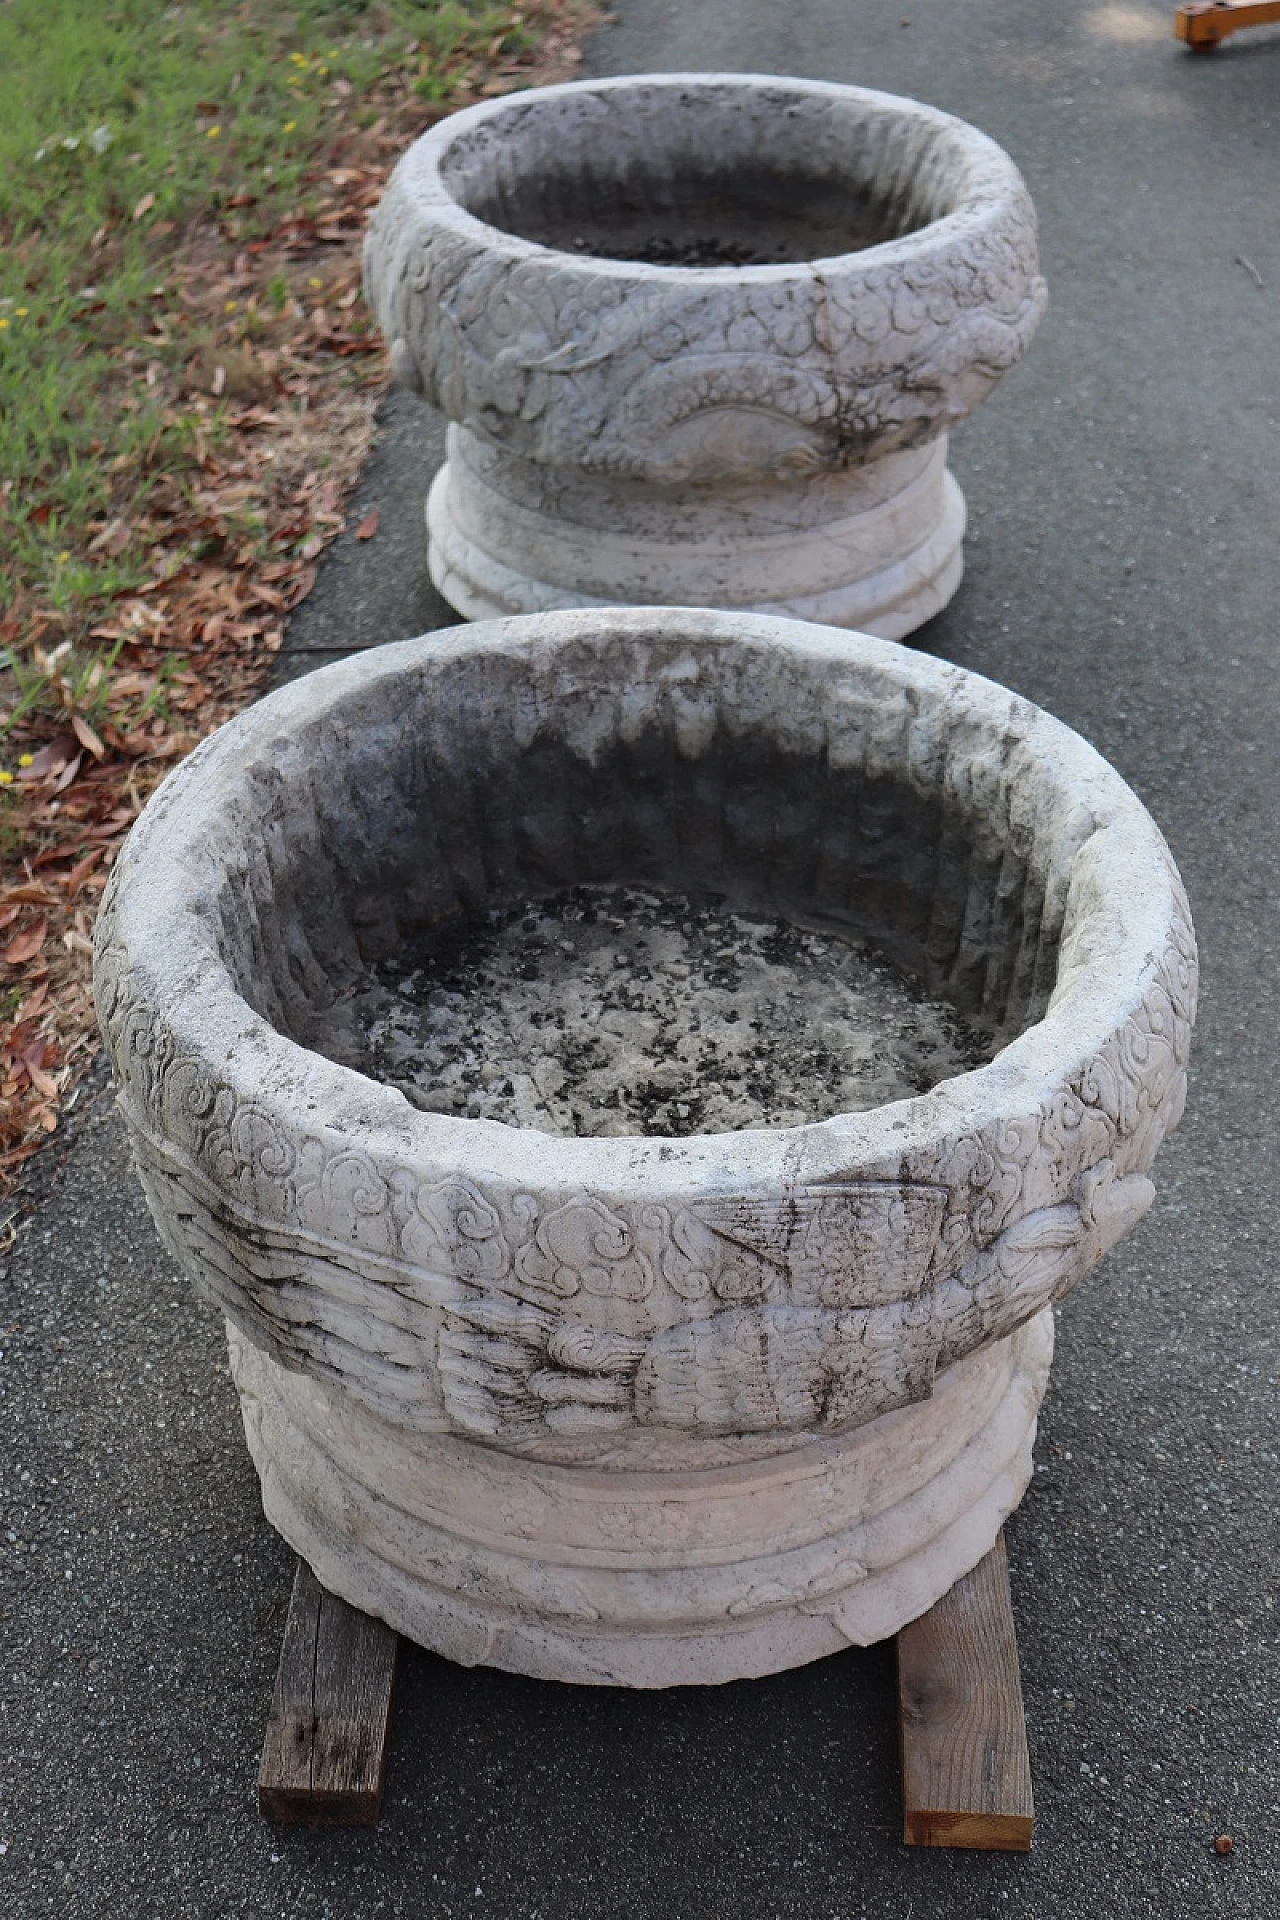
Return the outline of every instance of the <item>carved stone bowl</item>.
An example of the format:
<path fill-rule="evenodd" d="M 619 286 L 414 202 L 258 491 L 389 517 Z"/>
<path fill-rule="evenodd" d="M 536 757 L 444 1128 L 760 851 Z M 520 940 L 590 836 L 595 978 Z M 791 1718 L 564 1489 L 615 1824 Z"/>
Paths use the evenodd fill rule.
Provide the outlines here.
<path fill-rule="evenodd" d="M 918 102 L 850 86 L 738 75 L 660 75 L 572 84 L 508 96 L 455 114 L 422 137 L 399 163 L 366 239 L 366 283 L 400 380 L 449 416 L 448 457 L 429 498 L 430 568 L 441 593 L 471 619 L 581 605 L 671 603 L 755 609 L 903 637 L 946 604 L 961 580 L 964 502 L 946 464 L 947 436 L 1022 355 L 1045 307 L 1032 203 L 1012 160 L 982 132 Z"/>
<path fill-rule="evenodd" d="M 1189 912 L 1166 844 L 1133 793 L 1085 741 L 1020 698 L 962 670 L 869 637 L 757 616 L 661 609 L 576 611 L 490 623 L 379 649 L 272 694 L 201 746 L 153 798 L 116 865 L 98 929 L 97 1002 L 142 1180 L 161 1234 L 202 1295 L 223 1310 L 267 1514 L 330 1588 L 449 1657 L 563 1679 L 653 1686 L 761 1674 L 892 1633 L 978 1561 L 1023 1491 L 1051 1347 L 1052 1307 L 1149 1206 L 1152 1156 L 1181 1111 L 1197 975 Z M 579 884 L 631 884 L 703 894 L 869 940 L 1005 1043 L 990 1063 L 916 1097 L 809 1125 L 684 1138 L 564 1138 L 426 1111 L 334 1059 L 351 995 L 373 961 L 501 907 Z"/>

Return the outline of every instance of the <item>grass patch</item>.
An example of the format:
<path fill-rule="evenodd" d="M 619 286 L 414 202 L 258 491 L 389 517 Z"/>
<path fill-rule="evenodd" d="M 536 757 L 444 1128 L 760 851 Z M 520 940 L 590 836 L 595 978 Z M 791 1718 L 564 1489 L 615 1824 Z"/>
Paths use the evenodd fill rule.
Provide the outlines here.
<path fill-rule="evenodd" d="M 294 0 L 182 0 L 8 0 L 0 8 L 0 552 L 0 1190 L 39 1139 L 56 1128 L 61 1102 L 96 1042 L 88 980 L 93 914 L 117 844 L 165 768 L 259 688 L 290 609 L 309 590 L 318 553 L 342 526 L 343 502 L 368 437 L 384 359 L 359 297 L 359 243 L 388 168 L 412 137 L 442 113 L 483 94 L 570 75 L 591 0 Z"/>
<path fill-rule="evenodd" d="M 128 541 L 104 559 L 87 548 L 124 493 L 137 505 L 155 471 L 190 469 L 194 437 L 168 405 L 170 378 L 197 357 L 211 330 L 217 344 L 251 344 L 288 310 L 288 284 L 276 285 L 274 316 L 260 314 L 261 302 L 229 302 L 222 329 L 195 324 L 164 268 L 190 239 L 193 225 L 214 223 L 230 246 L 252 245 L 273 233 L 286 215 L 311 216 L 321 199 L 314 166 L 339 121 L 376 117 L 380 92 L 399 79 L 408 98 L 446 103 L 474 78 L 475 64 L 508 57 L 532 44 L 536 32 L 519 8 L 459 0 L 362 6 L 350 0 L 315 0 L 283 10 L 264 0 L 234 7 L 205 0 L 170 6 L 147 0 L 86 7 L 81 0 L 13 0 L 0 11 L 0 342 L 0 472 L 8 476 L 0 525 L 0 577 L 9 598 L 22 591 L 73 628 L 101 599 L 145 578 L 146 555 Z M 130 379 L 144 353 L 151 384 Z"/>

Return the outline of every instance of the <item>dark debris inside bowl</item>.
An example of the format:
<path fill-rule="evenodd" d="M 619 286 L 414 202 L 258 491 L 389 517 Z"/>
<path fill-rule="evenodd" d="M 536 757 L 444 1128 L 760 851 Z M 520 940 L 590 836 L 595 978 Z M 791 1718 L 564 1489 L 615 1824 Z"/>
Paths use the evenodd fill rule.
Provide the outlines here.
<path fill-rule="evenodd" d="M 823 932 L 734 911 L 723 903 L 628 888 L 578 889 L 502 913 L 468 929 L 463 941 L 430 956 L 404 949 L 377 968 L 354 1002 L 359 1054 L 348 1063 L 401 1090 L 419 1108 L 572 1136 L 674 1135 L 796 1125 L 913 1096 L 991 1059 L 995 1043 L 871 949 Z"/>
<path fill-rule="evenodd" d="M 520 227 L 524 236 L 563 251 L 666 267 L 713 268 L 794 264 L 856 252 L 894 237 L 893 229 L 873 214 L 843 205 L 837 214 L 810 211 L 795 204 L 772 212 L 757 199 L 722 192 L 689 198 L 674 207 L 612 205 L 607 221 L 574 211 L 528 217 Z"/>

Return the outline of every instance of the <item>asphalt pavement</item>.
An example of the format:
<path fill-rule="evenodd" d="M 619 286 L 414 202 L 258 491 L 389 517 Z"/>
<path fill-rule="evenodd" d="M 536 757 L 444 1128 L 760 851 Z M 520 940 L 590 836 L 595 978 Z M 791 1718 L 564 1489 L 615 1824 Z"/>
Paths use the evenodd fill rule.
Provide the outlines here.
<path fill-rule="evenodd" d="M 1189 886 L 1205 974 L 1187 1120 L 1158 1160 L 1156 1209 L 1063 1310 L 1033 1489 L 1007 1530 L 1040 1822 L 1030 1857 L 905 1851 L 900 1842 L 892 1653 L 855 1651 L 771 1681 L 649 1695 L 563 1688 L 407 1655 L 383 1822 L 374 1832 L 276 1833 L 257 1820 L 255 1770 L 291 1578 L 291 1556 L 262 1520 L 216 1321 L 192 1303 L 152 1233 L 100 1075 L 36 1168 L 37 1203 L 0 1281 L 0 1915 L 100 1920 L 336 1920 L 497 1915 L 509 1920 L 1270 1920 L 1280 1913 L 1280 1660 L 1277 1656 L 1277 1373 L 1280 1368 L 1277 923 L 1277 602 L 1280 579 L 1280 29 L 1244 33 L 1212 58 L 1189 57 L 1171 38 L 1171 6 L 1036 0 L 621 0 L 588 52 L 593 71 L 739 68 L 860 81 L 939 103 L 990 131 L 1021 164 L 1039 208 L 1051 311 L 1025 362 L 952 444 L 972 512 L 966 585 L 916 643 L 1013 686 L 1089 736 L 1132 783 L 1164 828 Z M 440 447 L 438 424 L 396 398 L 356 502 L 381 509 L 376 538 L 339 541 L 290 631 L 288 671 L 448 620 L 426 577 L 420 505 Z"/>

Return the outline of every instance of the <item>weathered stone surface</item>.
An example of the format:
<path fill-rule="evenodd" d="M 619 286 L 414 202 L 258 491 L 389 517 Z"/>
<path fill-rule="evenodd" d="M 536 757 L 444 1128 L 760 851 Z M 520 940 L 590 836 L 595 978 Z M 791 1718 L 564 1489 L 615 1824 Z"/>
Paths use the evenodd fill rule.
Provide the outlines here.
<path fill-rule="evenodd" d="M 901 637 L 940 609 L 959 585 L 965 507 L 946 465 L 946 437 L 1022 355 L 1045 307 L 1031 200 L 1009 156 L 973 127 L 912 100 L 826 83 L 730 75 L 673 75 L 584 82 L 509 96 L 454 115 L 421 138 L 399 164 L 367 236 L 366 282 L 400 378 L 455 422 L 428 510 L 433 578 L 449 600 L 471 618 L 588 604 L 685 603 L 767 610 Z"/>
<path fill-rule="evenodd" d="M 773 1444 L 767 1454 L 722 1448 L 718 1464 L 694 1465 L 695 1454 L 652 1430 L 647 1448 L 602 1445 L 578 1462 L 474 1446 L 448 1435 L 412 1435 L 379 1420 L 340 1389 L 284 1369 L 231 1328 L 230 1345 L 250 1449 L 261 1476 L 266 1514 L 329 1587 L 449 1658 L 560 1680 L 645 1687 L 712 1683 L 768 1673 L 887 1636 L 926 1609 L 987 1550 L 1030 1478 L 1032 1440 L 1053 1346 L 1052 1314 L 1045 1311 L 1016 1334 L 947 1370 L 931 1399 L 844 1435 Z"/>
<path fill-rule="evenodd" d="M 661 610 L 563 613 L 460 630 L 328 669 L 266 699 L 196 751 L 155 796 L 117 864 L 98 928 L 98 1004 L 149 1203 L 172 1251 L 233 1324 L 250 1432 L 273 1516 L 329 1585 L 434 1645 L 560 1677 L 649 1683 L 757 1672 L 897 1628 L 981 1557 L 1023 1485 L 1047 1353 L 1029 1331 L 1151 1204 L 1151 1160 L 1181 1111 L 1197 978 L 1188 907 L 1166 846 L 1136 797 L 1087 744 L 1027 702 L 975 676 L 871 638 L 749 616 Z M 368 963 L 494 907 L 583 883 L 681 887 L 865 937 L 1008 1042 L 989 1065 L 882 1108 L 797 1127 L 682 1138 L 563 1138 L 413 1109 L 401 1094 L 325 1057 Z M 828 1572 L 755 1533 L 744 1492 L 740 1607 L 721 1606 L 716 1582 L 664 1626 L 659 1591 L 699 1587 L 703 1510 L 722 1471 L 750 1468 L 776 1493 L 821 1458 L 845 1517 L 815 1543 L 859 1528 L 858 1475 L 886 1493 L 876 1552 L 832 1547 Z M 585 1494 L 591 1474 L 601 1531 L 590 1548 L 657 1582 L 642 1616 L 606 1582 L 578 1607 L 569 1508 Z M 625 1516 L 656 1473 L 678 1475 L 692 1545 L 678 1581 Z M 449 1474 L 497 1475 L 513 1503 L 512 1461 L 538 1462 L 525 1519 L 440 1517 Z M 909 1499 L 896 1464 L 910 1452 L 919 1472 Z M 567 1610 L 586 1623 L 566 1637 L 550 1626 Z M 387 1495 L 391 1456 L 409 1478 Z M 732 1586 L 732 1541 L 717 1562 Z M 958 1414 L 938 1427 L 944 1390 Z"/>
<path fill-rule="evenodd" d="M 671 891 L 591 887 L 517 904 L 466 927 L 456 942 L 408 945 L 371 972 L 370 985 L 350 1001 L 360 1048 L 333 1056 L 375 1079 L 398 1086 L 414 1106 L 467 1118 L 497 1120 L 554 1134 L 684 1136 L 807 1123 L 908 1098 L 988 1062 L 993 1039 L 863 943 Z"/>

